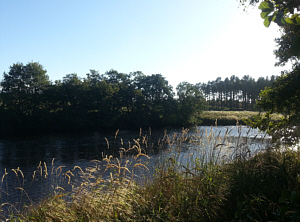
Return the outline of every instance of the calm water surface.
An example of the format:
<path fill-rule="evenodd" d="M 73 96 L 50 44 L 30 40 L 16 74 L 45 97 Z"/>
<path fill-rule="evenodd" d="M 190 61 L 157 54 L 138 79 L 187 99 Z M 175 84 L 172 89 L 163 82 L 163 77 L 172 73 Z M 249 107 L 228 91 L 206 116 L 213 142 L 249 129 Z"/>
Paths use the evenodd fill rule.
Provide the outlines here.
<path fill-rule="evenodd" d="M 27 138 L 9 139 L 4 139 L 0 140 L 0 180 L 5 172 L 8 173 L 1 182 L 1 194 L 0 198 L 1 203 L 8 202 L 18 202 L 20 199 L 20 191 L 15 187 L 24 187 L 32 200 L 36 200 L 42 196 L 47 194 L 45 188 L 38 188 L 45 186 L 42 181 L 32 180 L 32 176 L 40 162 L 51 168 L 53 159 L 53 167 L 63 166 L 65 172 L 68 170 L 72 170 L 74 166 L 79 166 L 84 169 L 92 164 L 91 161 L 96 159 L 100 160 L 106 155 L 111 155 L 118 156 L 120 147 L 128 148 L 130 144 L 134 144 L 133 139 L 142 138 L 139 132 L 119 131 L 116 138 L 114 133 L 102 133 L 96 132 L 77 134 L 61 134 Z M 196 132 L 207 133 L 211 132 L 215 135 L 224 135 L 230 131 L 231 138 L 243 138 L 245 137 L 252 138 L 258 135 L 258 137 L 264 137 L 264 134 L 260 133 L 255 129 L 250 129 L 244 126 L 240 127 L 233 126 L 223 127 L 225 126 L 212 127 L 201 126 L 190 128 L 188 134 L 193 136 Z M 166 132 L 161 131 L 152 132 L 150 137 L 148 137 L 149 145 L 146 151 L 150 154 L 151 158 L 154 159 L 158 157 L 162 157 L 163 150 L 156 148 L 155 144 L 157 144 L 158 139 L 163 137 Z M 175 133 L 181 133 L 180 129 L 167 130 L 167 134 L 171 135 Z M 24 182 L 19 171 L 12 171 L 12 169 L 18 169 L 18 166 L 24 175 Z M 141 135 L 149 135 L 151 133 L 146 131 L 141 133 Z M 122 137 L 123 145 L 121 145 L 121 139 Z M 109 148 L 107 144 L 107 139 L 109 142 Z"/>

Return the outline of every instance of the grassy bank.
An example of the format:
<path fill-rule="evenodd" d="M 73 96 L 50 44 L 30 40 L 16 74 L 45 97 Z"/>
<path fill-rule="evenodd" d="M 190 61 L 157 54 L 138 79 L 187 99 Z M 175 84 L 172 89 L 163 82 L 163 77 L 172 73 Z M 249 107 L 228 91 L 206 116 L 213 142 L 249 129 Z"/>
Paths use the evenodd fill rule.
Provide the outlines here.
<path fill-rule="evenodd" d="M 119 158 L 106 157 L 101 161 L 94 161 L 94 166 L 82 170 L 78 165 L 71 171 L 63 172 L 61 167 L 53 168 L 40 164 L 40 178 L 53 177 L 54 181 L 62 181 L 55 184 L 52 195 L 37 204 L 31 203 L 26 206 L 20 211 L 15 209 L 14 214 L 10 213 L 9 221 L 299 221 L 300 206 L 299 153 L 288 149 L 277 149 L 270 147 L 264 150 L 250 148 L 256 138 L 232 138 L 229 131 L 222 137 L 216 132 L 210 131 L 188 134 L 188 130 L 183 130 L 182 133 L 167 134 L 156 144 L 152 144 L 147 135 L 141 137 L 127 146 L 120 147 L 120 154 Z M 162 154 L 153 161 L 145 152 L 149 146 L 157 145 Z M 2 189 L 5 187 L 5 173 L 2 178 Z M 259 141 L 267 146 L 267 141 Z M 64 186 L 72 188 L 68 191 Z"/>
<path fill-rule="evenodd" d="M 249 111 L 203 111 L 199 116 L 199 118 L 203 121 L 201 125 L 216 125 L 217 122 L 217 125 L 245 125 L 243 119 L 253 119 L 254 116 L 259 114 L 259 112 Z M 278 114 L 273 114 L 272 113 L 271 118 L 275 120 L 279 120 L 281 116 Z"/>

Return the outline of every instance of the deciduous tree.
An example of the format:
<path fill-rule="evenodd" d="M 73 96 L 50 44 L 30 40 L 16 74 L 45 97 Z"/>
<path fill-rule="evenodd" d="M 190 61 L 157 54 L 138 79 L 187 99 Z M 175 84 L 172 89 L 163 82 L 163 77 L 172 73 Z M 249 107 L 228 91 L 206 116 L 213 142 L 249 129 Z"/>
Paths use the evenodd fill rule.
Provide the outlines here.
<path fill-rule="evenodd" d="M 293 61 L 293 70 L 289 72 L 282 72 L 282 76 L 276 80 L 272 86 L 261 92 L 261 99 L 257 104 L 264 110 L 268 112 L 264 115 L 258 116 L 255 120 L 250 123 L 252 126 L 256 126 L 269 132 L 270 134 L 282 136 L 285 141 L 290 142 L 297 142 L 300 136 L 300 121 L 299 119 L 300 113 L 299 109 L 300 105 L 300 67 L 299 63 L 300 53 L 300 16 L 299 12 L 300 8 L 300 0 L 265 0 L 261 1 L 257 0 L 250 0 L 250 4 L 260 3 L 259 8 L 261 11 L 261 16 L 264 20 L 264 25 L 268 28 L 272 21 L 281 27 L 282 35 L 276 41 L 278 48 L 274 52 L 278 61 L 275 65 L 285 65 L 287 61 Z M 279 113 L 283 114 L 282 120 L 278 122 L 270 121 L 270 113 Z M 241 0 L 242 4 L 248 1 L 246 0 Z"/>

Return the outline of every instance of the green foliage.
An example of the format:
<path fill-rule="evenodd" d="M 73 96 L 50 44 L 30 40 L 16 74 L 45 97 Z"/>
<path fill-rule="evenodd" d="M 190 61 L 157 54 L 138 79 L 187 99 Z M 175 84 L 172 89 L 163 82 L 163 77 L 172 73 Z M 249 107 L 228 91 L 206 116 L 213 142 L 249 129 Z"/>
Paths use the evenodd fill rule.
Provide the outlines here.
<path fill-rule="evenodd" d="M 279 207 L 275 214 L 278 217 L 280 221 L 288 221 L 295 222 L 300 220 L 300 208 L 299 210 L 300 202 L 300 195 L 299 190 L 287 191 L 289 190 L 283 190 L 279 199 Z"/>
<path fill-rule="evenodd" d="M 267 88 L 261 92 L 261 100 L 258 101 L 258 105 L 264 110 L 268 111 L 267 113 L 256 116 L 252 121 L 248 120 L 248 124 L 254 127 L 257 127 L 262 130 L 267 132 L 272 135 L 274 140 L 282 138 L 285 142 L 292 143 L 297 143 L 300 136 L 300 104 L 300 68 L 296 67 L 292 72 L 283 74 L 281 77 L 279 77 L 272 87 Z M 283 115 L 282 119 L 279 121 L 272 121 L 269 115 L 273 113 L 279 113 Z"/>
<path fill-rule="evenodd" d="M 268 27 L 272 21 L 281 27 L 282 35 L 281 37 L 275 40 L 278 47 L 274 52 L 279 61 L 274 65 L 284 65 L 289 61 L 293 61 L 293 69 L 290 73 L 284 72 L 276 81 L 272 86 L 262 91 L 260 95 L 261 99 L 257 103 L 260 108 L 268 112 L 262 116 L 258 116 L 252 121 L 248 121 L 248 124 L 266 131 L 276 140 L 280 138 L 289 143 L 297 143 L 300 137 L 300 124 L 299 117 L 300 113 L 299 109 L 300 105 L 300 68 L 298 61 L 300 57 L 300 17 L 299 13 L 295 13 L 295 10 L 300 11 L 300 2 L 297 0 L 267 0 L 257 1 L 250 1 L 249 3 L 253 5 L 260 2 L 259 9 L 262 9 L 261 16 L 264 20 L 265 27 Z M 282 120 L 275 122 L 270 120 L 269 115 L 272 113 L 279 113 L 283 115 Z M 243 0 L 242 4 L 248 1 Z"/>
<path fill-rule="evenodd" d="M 295 12 L 296 10 L 299 11 L 300 3 L 298 0 L 264 0 L 262 1 L 258 0 L 256 1 L 250 0 L 248 4 L 254 5 L 260 2 L 259 8 L 261 11 L 261 16 L 264 21 L 264 26 L 269 27 L 272 21 L 280 27 L 282 32 L 282 36 L 275 41 L 278 45 L 278 49 L 274 52 L 279 61 L 276 65 L 284 65 L 288 60 L 292 60 L 299 59 L 300 55 L 300 40 L 299 36 L 300 18 L 300 14 Z M 244 4 L 248 1 L 246 0 L 239 1 Z"/>
<path fill-rule="evenodd" d="M 277 47 L 278 47 L 274 52 L 275 55 L 278 60 L 278 62 L 274 65 L 279 66 L 283 66 L 289 61 L 290 61 L 295 65 L 297 65 L 298 60 L 300 57 L 300 25 L 286 25 L 282 27 L 282 34 L 280 38 L 276 38 L 275 41 L 277 43 Z"/>
<path fill-rule="evenodd" d="M 299 11 L 300 3 L 298 0 L 265 0 L 261 1 L 259 0 L 255 1 L 251 0 L 250 1 L 244 0 L 239 1 L 243 4 L 247 2 L 252 5 L 260 2 L 259 8 L 261 11 L 261 16 L 264 21 L 264 26 L 269 27 L 272 22 L 276 23 L 280 28 L 281 26 L 282 36 L 275 41 L 278 45 L 278 49 L 274 52 L 279 61 L 276 65 L 284 65 L 289 60 L 298 60 L 300 57 L 300 39 L 299 35 L 300 19 L 300 14 L 295 12 L 296 10 Z"/>
<path fill-rule="evenodd" d="M 31 62 L 26 65 L 19 63 L 14 64 L 10 67 L 10 71 L 8 73 L 4 73 L 3 77 L 3 81 L 1 83 L 4 103 L 3 105 L 8 107 L 13 110 L 17 112 L 21 115 L 27 113 L 31 113 L 39 108 L 41 95 L 45 89 L 50 83 L 49 78 L 46 74 L 47 70 L 44 70 L 43 66 L 38 63 Z"/>
<path fill-rule="evenodd" d="M 282 26 L 287 23 L 284 17 L 284 12 L 281 10 L 275 10 L 275 7 L 279 7 L 278 6 L 273 4 L 273 2 L 269 1 L 264 1 L 260 4 L 259 8 L 262 12 L 261 11 L 261 16 L 264 20 L 264 25 L 267 27 L 269 27 L 272 21 L 278 24 L 280 26 Z"/>
<path fill-rule="evenodd" d="M 128 74 L 120 73 L 115 70 L 110 70 L 103 74 L 91 69 L 85 78 L 80 77 L 75 73 L 68 74 L 61 80 L 54 81 L 54 84 L 49 81 L 46 72 L 40 64 L 36 63 L 29 63 L 25 65 L 18 63 L 11 66 L 8 74 L 4 73 L 4 77 L 1 83 L 2 89 L 0 96 L 0 122 L 2 126 L 0 133 L 5 134 L 39 133 L 65 131 L 94 130 L 100 130 L 116 128 L 135 129 L 142 127 L 147 127 L 158 128 L 170 126 L 181 126 L 195 123 L 194 116 L 202 110 L 205 102 L 200 91 L 191 97 L 190 95 L 184 99 L 176 99 L 172 88 L 161 74 L 155 74 L 147 76 L 139 71 Z"/>
<path fill-rule="evenodd" d="M 45 109 L 44 93 L 50 83 L 49 78 L 46 74 L 47 71 L 38 63 L 32 62 L 25 65 L 18 63 L 12 65 L 8 73 L 3 73 L 3 80 L 1 83 L 2 88 L 1 97 L 2 103 L 0 109 L 0 121 L 3 128 L 0 131 L 1 133 L 6 132 L 18 131 L 23 128 L 33 128 L 40 125 L 40 120 L 47 122 L 48 119 L 44 117 Z"/>
<path fill-rule="evenodd" d="M 299 5 L 299 1 L 297 0 L 261 0 L 263 1 L 257 0 L 240 0 L 241 5 L 245 5 L 248 1 L 250 5 L 255 5 L 260 2 L 259 7 L 258 7 L 262 12 L 261 11 L 261 16 L 264 20 L 264 25 L 268 28 L 271 22 L 275 22 L 277 25 L 282 26 L 287 24 L 294 25 L 300 25 L 300 21 L 299 14 L 295 13 L 295 9 L 298 10 Z"/>
<path fill-rule="evenodd" d="M 202 110 L 205 108 L 205 102 L 204 97 L 201 90 L 199 86 L 191 84 L 186 82 L 179 83 L 176 89 L 177 90 L 177 94 L 180 106 L 179 107 L 179 111 L 178 115 L 181 120 L 182 124 L 185 125 L 192 123 L 197 124 L 201 123 L 201 120 L 197 118 Z"/>
<path fill-rule="evenodd" d="M 258 221 L 281 221 L 277 213 L 283 205 L 280 203 L 282 198 L 282 191 L 289 189 L 296 189 L 299 184 L 297 177 L 298 154 L 290 151 L 284 153 L 280 153 L 274 150 L 270 150 L 257 155 L 250 159 L 245 161 L 237 160 L 226 168 L 231 185 L 230 186 L 230 193 L 228 197 L 229 202 L 227 206 L 229 208 L 228 211 L 227 217 L 232 217 L 237 220 Z M 297 206 L 296 208 L 299 210 L 299 206 Z"/>
<path fill-rule="evenodd" d="M 33 177 L 39 177 L 41 181 L 54 181 L 53 194 L 42 201 L 37 203 L 32 203 L 21 210 L 14 208 L 14 212 L 7 218 L 0 214 L 1 218 L 7 221 L 217 221 L 299 221 L 300 204 L 299 193 L 300 182 L 299 173 L 299 151 L 292 151 L 288 149 L 278 149 L 270 148 L 257 153 L 249 152 L 249 146 L 254 142 L 248 138 L 233 138 L 228 131 L 222 136 L 217 132 L 205 132 L 199 131 L 192 135 L 186 129 L 180 133 L 167 134 L 156 144 L 162 150 L 161 158 L 156 157 L 155 165 L 149 164 L 146 152 L 149 141 L 149 136 L 145 135 L 142 140 L 135 140 L 127 149 L 122 142 L 120 158 L 107 157 L 102 160 L 93 160 L 94 166 L 90 166 L 85 169 L 75 166 L 73 170 L 63 171 L 62 167 L 48 167 L 41 163 Z M 11 176 L 24 175 L 19 168 L 3 174 L 2 183 Z M 140 172 L 143 178 L 139 185 L 135 184 L 136 172 Z M 153 175 L 146 170 L 153 168 Z M 18 181 L 26 181 L 23 176 Z M 5 190 L 5 182 L 0 186 Z M 73 187 L 67 191 L 67 187 Z"/>
<path fill-rule="evenodd" d="M 233 74 L 230 78 L 225 78 L 224 80 L 220 77 L 213 81 L 206 83 L 197 84 L 197 87 L 200 87 L 207 101 L 210 106 L 209 109 L 214 110 L 248 110 L 257 110 L 257 107 L 255 105 L 256 100 L 259 99 L 259 95 L 260 91 L 269 86 L 276 80 L 276 76 L 272 75 L 271 77 L 261 77 L 256 80 L 248 75 L 243 76 L 241 79 Z"/>

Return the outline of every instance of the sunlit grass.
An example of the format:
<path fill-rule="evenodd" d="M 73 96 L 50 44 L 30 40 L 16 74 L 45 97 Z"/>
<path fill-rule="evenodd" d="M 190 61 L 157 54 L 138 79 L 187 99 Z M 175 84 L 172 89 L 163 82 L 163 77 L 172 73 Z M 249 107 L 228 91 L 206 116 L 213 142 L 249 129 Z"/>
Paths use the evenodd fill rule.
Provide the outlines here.
<path fill-rule="evenodd" d="M 243 123 L 243 119 L 252 119 L 254 116 L 259 114 L 259 112 L 249 111 L 204 111 L 200 114 L 199 118 L 205 120 L 217 121 L 219 125 L 220 123 L 224 122 L 226 126 L 227 124 L 227 123 L 231 122 L 232 124 L 230 125 L 235 125 L 236 123 L 241 124 Z M 280 120 L 282 116 L 279 114 L 271 114 L 271 119 L 277 121 L 275 120 Z"/>
<path fill-rule="evenodd" d="M 256 147 L 257 138 L 237 137 L 231 137 L 228 129 L 223 137 L 217 132 L 212 130 L 204 131 L 199 130 L 195 133 L 189 133 L 188 129 L 183 129 L 181 133 L 166 134 L 154 145 L 149 139 L 149 135 L 142 136 L 129 142 L 126 148 L 121 138 L 119 157 L 106 156 L 101 160 L 94 160 L 89 168 L 83 169 L 79 166 L 74 166 L 73 170 L 64 170 L 63 166 L 54 167 L 41 163 L 33 175 L 33 181 L 39 176 L 39 182 L 46 187 L 46 182 L 51 181 L 52 189 L 48 197 L 37 203 L 30 202 L 22 209 L 17 207 L 12 203 L 6 203 L 12 212 L 5 218 L 9 221 L 290 221 L 299 219 L 300 158 L 298 152 L 287 149 L 276 149 L 268 145 L 268 141 L 260 139 L 261 146 Z M 5 179 L 11 174 L 17 178 L 17 188 L 23 192 L 21 198 L 25 198 L 24 177 L 21 170 L 17 168 L 10 172 L 4 172 L 1 182 L 3 193 L 6 188 Z M 151 153 L 147 153 L 148 148 L 155 146 L 159 150 L 159 154 L 150 159 Z"/>

